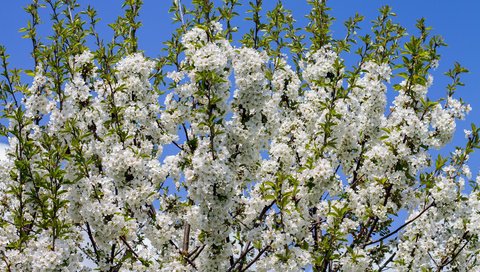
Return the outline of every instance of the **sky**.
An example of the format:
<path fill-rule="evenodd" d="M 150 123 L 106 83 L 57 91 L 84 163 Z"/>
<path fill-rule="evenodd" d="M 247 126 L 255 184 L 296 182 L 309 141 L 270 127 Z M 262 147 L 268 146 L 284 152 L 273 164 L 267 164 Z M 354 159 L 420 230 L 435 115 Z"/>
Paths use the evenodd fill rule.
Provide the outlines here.
<path fill-rule="evenodd" d="M 334 37 L 342 37 L 344 33 L 343 22 L 357 12 L 365 16 L 366 20 L 361 24 L 362 28 L 368 30 L 371 22 L 378 14 L 378 7 L 389 4 L 397 15 L 396 21 L 407 28 L 407 32 L 415 33 L 415 21 L 424 16 L 428 25 L 433 27 L 432 33 L 442 35 L 449 46 L 439 50 L 442 57 L 439 67 L 433 72 L 434 82 L 429 95 L 433 98 L 437 98 L 445 94 L 445 86 L 450 82 L 443 74 L 457 61 L 470 70 L 470 74 L 464 75 L 463 80 L 466 85 L 458 91 L 458 95 L 471 104 L 473 109 L 465 121 L 457 122 L 457 129 L 453 142 L 441 150 L 443 155 L 466 142 L 463 130 L 469 128 L 472 122 L 480 124 L 480 37 L 479 33 L 480 23 L 478 12 L 480 8 L 480 0 L 460 0 L 456 1 L 436 0 L 369 1 L 353 0 L 330 0 L 329 5 L 332 9 L 330 14 L 336 18 L 332 28 Z M 32 69 L 32 59 L 30 55 L 30 41 L 21 38 L 22 34 L 18 30 L 26 25 L 29 16 L 22 10 L 30 1 L 22 0 L 10 1 L 2 0 L 0 11 L 0 44 L 4 45 L 11 56 L 10 61 L 13 67 Z M 138 32 L 139 46 L 148 57 L 156 57 L 163 54 L 160 50 L 165 46 L 161 43 L 168 39 L 175 26 L 171 22 L 172 15 L 167 12 L 171 2 L 167 0 L 144 0 L 144 5 L 140 15 L 143 26 Z M 111 37 L 111 32 L 106 25 L 112 22 L 120 14 L 122 1 L 92 0 L 77 0 L 82 6 L 91 5 L 97 9 L 99 16 L 102 20 L 100 24 L 103 37 L 107 40 Z M 304 16 L 310 10 L 305 0 L 284 0 L 285 7 L 291 9 L 299 27 L 305 26 L 308 22 Z M 471 156 L 471 165 L 474 175 L 479 171 L 478 162 L 480 154 Z M 247 29 L 251 26 L 249 22 L 239 19 L 236 23 L 241 31 Z M 264 0 L 266 10 L 272 7 L 276 1 L 272 0 Z M 40 33 L 45 33 L 49 31 L 49 26 L 44 24 L 40 28 Z M 44 22 L 48 21 L 48 11 L 41 12 Z M 240 17 L 244 15 L 245 7 L 240 9 Z M 185 5 L 191 1 L 181 0 Z M 248 1 L 239 1 L 246 6 Z M 6 142 L 4 137 L 0 142 Z M 25 77 L 26 82 L 31 79 Z M 389 99 L 393 97 L 391 92 Z"/>

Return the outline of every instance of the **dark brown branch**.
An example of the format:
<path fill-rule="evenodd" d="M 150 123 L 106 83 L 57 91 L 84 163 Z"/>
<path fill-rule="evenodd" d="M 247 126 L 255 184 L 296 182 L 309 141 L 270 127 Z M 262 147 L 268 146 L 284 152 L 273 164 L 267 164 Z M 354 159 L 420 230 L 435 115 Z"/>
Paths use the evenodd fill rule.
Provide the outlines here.
<path fill-rule="evenodd" d="M 111 248 L 111 252 L 110 256 L 111 254 L 110 259 L 110 263 L 113 264 L 115 256 L 116 243 L 114 243 Z"/>
<path fill-rule="evenodd" d="M 246 247 L 245 248 L 237 259 L 231 266 L 227 271 L 228 272 L 232 271 L 239 262 L 244 259 L 244 258 L 253 248 L 254 247 L 250 247 L 251 243 L 250 240 L 246 245 Z"/>
<path fill-rule="evenodd" d="M 254 223 L 254 227 L 256 227 L 260 225 L 258 222 L 259 220 L 260 222 L 270 208 L 276 203 L 276 200 L 273 200 L 270 204 L 264 207 L 257 218 L 256 218 Z"/>
<path fill-rule="evenodd" d="M 92 243 L 92 244 L 96 257 L 98 263 L 100 260 L 100 256 L 98 251 L 97 246 L 92 233 L 89 223 L 87 221 L 86 225 L 87 229 L 87 233 L 89 238 Z"/>
<path fill-rule="evenodd" d="M 446 266 L 453 262 L 463 250 L 470 241 L 466 238 L 468 238 L 469 231 L 466 231 L 463 235 L 461 239 L 457 245 L 456 245 L 452 251 L 453 255 L 449 261 L 448 258 L 449 257 L 445 257 L 441 264 L 437 269 L 437 271 L 440 271 Z M 465 240 L 466 239 L 467 239 L 467 240 L 460 249 L 456 252 L 455 252 L 460 245 L 461 245 L 463 240 Z M 447 261 L 448 259 L 448 263 Z"/>
<path fill-rule="evenodd" d="M 438 266 L 438 265 L 436 261 L 433 257 L 429 251 L 427 252 L 431 260 L 434 262 L 435 266 L 439 267 Z"/>
<path fill-rule="evenodd" d="M 263 249 L 259 251 L 255 258 L 250 261 L 246 266 L 246 267 L 241 270 L 241 272 L 243 272 L 247 270 L 262 256 L 264 252 L 270 248 L 270 245 L 268 245 L 263 248 Z"/>
<path fill-rule="evenodd" d="M 173 144 L 181 150 L 184 151 L 184 148 L 174 141 L 172 141 Z"/>
<path fill-rule="evenodd" d="M 197 253 L 192 256 L 191 261 L 193 262 L 200 254 L 204 249 L 205 247 L 205 245 L 202 245 L 197 252 Z"/>
<path fill-rule="evenodd" d="M 183 245 L 182 250 L 184 254 L 184 255 L 188 255 L 189 246 L 190 234 L 190 225 L 187 223 L 185 223 L 184 234 L 183 241 Z"/>
<path fill-rule="evenodd" d="M 394 253 L 383 263 L 384 264 L 380 266 L 378 270 L 380 272 L 393 260 L 396 254 L 396 252 Z"/>
<path fill-rule="evenodd" d="M 135 257 L 136 258 L 138 259 L 139 257 L 138 255 L 129 244 L 126 240 L 124 236 L 120 236 L 121 241 L 126 245 L 128 249 Z"/>
<path fill-rule="evenodd" d="M 190 264 L 196 271 L 197 269 L 197 268 L 193 262 L 194 261 L 190 260 L 187 256 L 183 254 L 182 250 L 171 240 L 169 240 L 170 244 L 174 246 L 178 252 L 188 264 Z"/>
<path fill-rule="evenodd" d="M 398 228 L 392 232 L 387 235 L 380 238 L 374 241 L 364 244 L 363 247 L 369 246 L 370 245 L 375 244 L 384 240 L 390 237 L 398 232 L 405 227 L 413 222 L 417 219 L 423 214 L 431 207 L 435 205 L 435 203 L 434 201 L 429 205 L 416 216 L 412 219 L 406 222 Z"/>
<path fill-rule="evenodd" d="M 194 255 L 200 248 L 204 247 L 204 244 L 202 247 L 198 246 L 193 250 L 194 251 L 189 252 L 187 256 L 190 257 Z"/>
<path fill-rule="evenodd" d="M 375 218 L 366 236 L 366 239 L 364 240 L 368 241 L 375 230 L 376 227 L 379 221 L 379 217 L 377 216 L 375 216 Z M 386 190 L 385 198 L 383 204 L 383 206 L 386 206 L 388 202 L 389 197 L 390 197 L 393 186 L 393 184 L 390 184 Z"/>

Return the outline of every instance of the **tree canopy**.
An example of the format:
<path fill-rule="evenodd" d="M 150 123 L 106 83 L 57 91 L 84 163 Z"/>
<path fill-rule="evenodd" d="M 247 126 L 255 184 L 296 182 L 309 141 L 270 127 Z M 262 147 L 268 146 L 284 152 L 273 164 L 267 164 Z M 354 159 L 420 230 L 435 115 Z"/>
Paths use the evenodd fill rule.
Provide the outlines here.
<path fill-rule="evenodd" d="M 443 39 L 432 34 L 424 19 L 418 19 L 415 31 L 409 32 L 397 22 L 390 6 L 382 7 L 368 34 L 359 34 L 363 16 L 357 14 L 345 22 L 346 36 L 336 38 L 330 29 L 334 19 L 325 0 L 310 0 L 309 24 L 301 28 L 280 0 L 272 10 L 263 11 L 264 1 L 211 0 L 172 1 L 170 12 L 177 27 L 165 44 L 165 51 L 157 58 L 145 56 L 137 44 L 142 0 L 124 0 L 123 13 L 110 25 L 114 37 L 106 37 L 97 31 L 98 17 L 94 8 L 73 0 L 34 0 L 24 10 L 32 16 L 21 32 L 31 41 L 34 67 L 26 71 L 9 67 L 7 49 L 0 47 L 1 79 L 0 83 L 1 117 L 9 122 L 1 127 L 1 134 L 10 140 L 6 158 L 0 162 L 0 269 L 6 271 L 384 271 L 475 271 L 479 269 L 480 197 L 477 177 L 473 176 L 468 165 L 469 156 L 479 145 L 479 131 L 474 124 L 465 134 L 468 143 L 445 157 L 432 157 L 431 150 L 441 148 L 451 141 L 458 119 L 463 119 L 472 108 L 455 94 L 467 69 L 456 63 L 446 75 L 451 79 L 443 97 L 433 100 L 427 95 L 433 81 L 430 71 L 438 66 Z M 235 23 L 240 5 L 248 5 L 249 30 L 240 30 Z M 51 36 L 41 37 L 37 30 L 42 19 L 51 25 Z M 50 17 L 40 19 L 40 9 L 49 10 Z M 348 67 L 347 58 L 356 64 Z M 30 77 L 25 85 L 22 75 Z M 387 94 L 395 98 L 389 104 Z"/>

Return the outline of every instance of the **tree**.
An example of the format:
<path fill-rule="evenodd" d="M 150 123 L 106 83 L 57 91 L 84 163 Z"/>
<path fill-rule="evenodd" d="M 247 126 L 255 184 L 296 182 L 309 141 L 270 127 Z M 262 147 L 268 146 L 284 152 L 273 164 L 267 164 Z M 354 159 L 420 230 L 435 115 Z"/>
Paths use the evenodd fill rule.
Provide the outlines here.
<path fill-rule="evenodd" d="M 0 266 L 3 271 L 244 271 L 385 271 L 392 268 L 401 271 L 475 271 L 479 269 L 480 198 L 477 178 L 473 179 L 467 163 L 470 154 L 479 146 L 479 130 L 474 126 L 466 132 L 467 146 L 455 150 L 450 156 L 433 158 L 429 151 L 450 142 L 457 119 L 462 119 L 471 107 L 454 96 L 465 69 L 457 63 L 447 74 L 452 80 L 443 99 L 431 100 L 426 94 L 433 81 L 429 71 L 438 65 L 438 48 L 445 45 L 440 37 L 431 35 L 423 19 L 417 20 L 418 35 L 409 35 L 394 19 L 395 15 L 389 7 L 382 7 L 369 35 L 357 35 L 363 17 L 357 14 L 346 22 L 347 36 L 332 38 L 330 27 L 333 20 L 325 0 L 310 0 L 309 26 L 298 29 L 291 14 L 279 0 L 272 11 L 262 12 L 262 0 L 251 1 L 247 18 L 254 26 L 241 37 L 239 46 L 231 46 L 239 31 L 233 23 L 240 0 L 194 0 L 187 5 L 174 0 L 171 9 L 178 27 L 167 42 L 164 56 L 156 59 L 145 57 L 139 49 L 136 34 L 142 0 L 126 0 L 123 5 L 125 13 L 112 23 L 113 37 L 109 43 L 95 30 L 99 20 L 93 7 L 83 8 L 74 0 L 35 0 L 25 8 L 32 18 L 21 31 L 31 40 L 35 71 L 22 71 L 33 78 L 31 85 L 22 83 L 20 69 L 10 69 L 5 48 L 0 48 L 3 78 L 1 82 L 2 118 L 7 118 L 10 125 L 1 127 L 2 135 L 9 137 L 8 158 L 2 161 L 0 196 Z M 38 36 L 39 10 L 45 8 L 51 12 L 52 35 L 45 40 Z M 387 110 L 386 92 L 395 92 L 395 99 Z M 352 68 L 345 67 L 345 57 L 358 60 Z M 164 150 L 176 148 L 175 155 L 165 156 Z M 398 214 L 409 213 L 405 220 Z"/>

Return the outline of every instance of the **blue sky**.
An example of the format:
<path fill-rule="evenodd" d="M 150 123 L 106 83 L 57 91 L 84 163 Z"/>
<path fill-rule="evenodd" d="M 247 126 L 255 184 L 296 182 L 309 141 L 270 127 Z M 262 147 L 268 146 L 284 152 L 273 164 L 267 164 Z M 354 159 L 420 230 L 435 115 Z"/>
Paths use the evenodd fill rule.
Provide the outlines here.
<path fill-rule="evenodd" d="M 449 46 L 441 49 L 440 53 L 442 57 L 439 68 L 433 73 L 434 79 L 434 84 L 430 91 L 430 97 L 439 97 L 445 93 L 445 87 L 449 80 L 443 75 L 457 60 L 471 72 L 463 77 L 466 87 L 461 88 L 458 94 L 471 104 L 473 109 L 465 121 L 460 121 L 457 125 L 457 131 L 453 142 L 444 149 L 443 153 L 465 143 L 462 129 L 470 127 L 470 123 L 474 122 L 480 124 L 480 50 L 479 19 L 480 1 L 474 0 L 460 0 L 455 2 L 443 0 L 362 1 L 356 0 L 331 0 L 329 4 L 333 10 L 329 13 L 337 18 L 332 28 L 334 36 L 340 37 L 344 34 L 343 21 L 357 12 L 365 16 L 366 20 L 361 25 L 364 30 L 370 27 L 369 22 L 377 16 L 379 7 L 387 4 L 393 7 L 393 11 L 397 14 L 397 21 L 407 28 L 408 33 L 415 33 L 415 23 L 418 18 L 425 17 L 427 25 L 433 26 L 433 34 L 441 34 Z M 18 30 L 26 25 L 29 16 L 22 9 L 30 2 L 25 0 L 2 1 L 0 12 L 0 44 L 7 46 L 7 52 L 11 55 L 10 62 L 14 67 L 32 69 L 32 60 L 30 56 L 30 41 L 22 39 Z M 138 33 L 139 39 L 139 46 L 149 57 L 156 57 L 161 55 L 162 42 L 168 38 L 175 26 L 171 24 L 171 15 L 167 12 L 171 1 L 165 0 L 146 0 L 140 17 L 143 26 Z M 110 23 L 120 14 L 122 1 L 92 0 L 77 0 L 83 6 L 89 4 L 96 7 L 102 20 L 104 38 L 108 40 L 111 36 L 106 24 Z M 284 0 L 285 6 L 293 11 L 299 27 L 303 26 L 308 23 L 304 17 L 308 12 L 308 6 L 305 0 Z M 480 154 L 472 156 L 470 164 L 475 175 L 478 171 L 478 161 Z M 241 30 L 250 28 L 249 22 L 241 20 L 238 25 Z M 277 1 L 271 0 L 264 0 L 266 10 Z M 49 30 L 49 26 L 43 25 L 40 32 L 45 32 Z M 44 21 L 48 20 L 48 12 L 42 12 Z M 245 8 L 240 10 L 241 17 Z M 191 1 L 181 0 L 185 4 Z M 248 1 L 240 1 L 246 5 Z"/>

